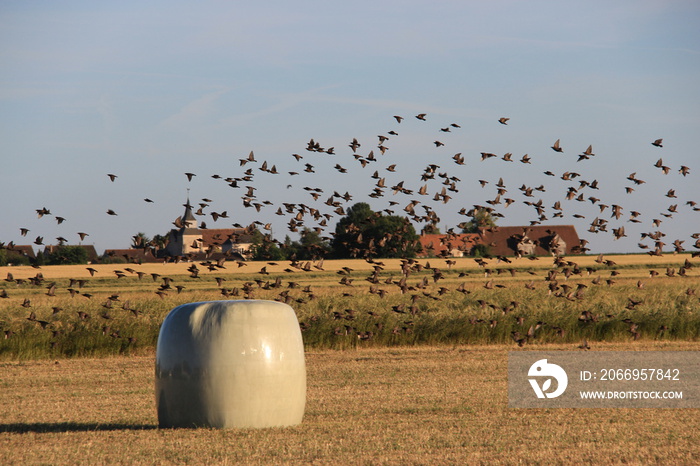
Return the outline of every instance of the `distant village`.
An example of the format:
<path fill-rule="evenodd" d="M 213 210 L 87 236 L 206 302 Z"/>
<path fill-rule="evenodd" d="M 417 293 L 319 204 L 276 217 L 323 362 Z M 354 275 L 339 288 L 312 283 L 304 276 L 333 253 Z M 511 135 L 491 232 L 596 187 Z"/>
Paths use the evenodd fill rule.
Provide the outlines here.
<path fill-rule="evenodd" d="M 573 225 L 534 225 L 530 226 L 494 226 L 480 229 L 475 233 L 446 233 L 424 234 L 419 236 L 420 247 L 417 257 L 441 257 L 448 258 L 489 255 L 495 257 L 524 256 L 562 256 L 586 252 L 585 241 L 581 241 Z M 85 250 L 88 263 L 113 262 L 140 263 L 184 261 L 217 260 L 224 258 L 231 260 L 245 261 L 251 259 L 256 229 L 252 227 L 236 228 L 210 229 L 199 223 L 188 199 L 183 215 L 177 218 L 162 247 L 145 244 L 126 249 L 108 249 L 100 256 L 92 245 L 74 245 Z M 32 245 L 21 245 L 9 244 L 5 249 L 34 263 L 40 255 L 48 256 L 65 244 L 48 245 L 36 252 Z M 8 266 L 13 264 L 8 260 Z"/>

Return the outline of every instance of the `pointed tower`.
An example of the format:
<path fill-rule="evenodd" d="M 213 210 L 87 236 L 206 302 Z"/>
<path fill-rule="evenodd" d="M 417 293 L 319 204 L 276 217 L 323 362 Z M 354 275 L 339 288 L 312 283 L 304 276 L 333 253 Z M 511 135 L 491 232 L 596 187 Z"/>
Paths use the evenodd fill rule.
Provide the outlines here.
<path fill-rule="evenodd" d="M 168 237 L 168 244 L 166 248 L 167 254 L 171 256 L 183 256 L 188 254 L 201 252 L 203 249 L 203 237 L 197 221 L 192 211 L 192 207 L 188 196 L 185 206 L 185 213 L 174 222 L 178 228 L 171 230 Z"/>
<path fill-rule="evenodd" d="M 185 205 L 185 212 L 182 218 L 182 224 L 185 229 L 193 228 L 194 229 L 198 229 L 198 223 L 192 211 L 192 207 L 190 203 L 189 197 L 188 196 L 187 201 Z"/>

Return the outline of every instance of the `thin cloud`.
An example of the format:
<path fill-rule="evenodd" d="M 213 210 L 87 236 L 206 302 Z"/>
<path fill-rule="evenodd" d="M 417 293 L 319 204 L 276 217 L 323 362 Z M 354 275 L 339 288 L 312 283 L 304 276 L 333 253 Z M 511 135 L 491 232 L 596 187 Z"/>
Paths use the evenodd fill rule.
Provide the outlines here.
<path fill-rule="evenodd" d="M 185 105 L 177 112 L 166 118 L 157 125 L 158 128 L 165 129 L 187 129 L 189 125 L 205 121 L 210 118 L 216 111 L 216 102 L 229 91 L 227 88 L 213 92 L 207 93 L 196 99 L 189 102 Z"/>

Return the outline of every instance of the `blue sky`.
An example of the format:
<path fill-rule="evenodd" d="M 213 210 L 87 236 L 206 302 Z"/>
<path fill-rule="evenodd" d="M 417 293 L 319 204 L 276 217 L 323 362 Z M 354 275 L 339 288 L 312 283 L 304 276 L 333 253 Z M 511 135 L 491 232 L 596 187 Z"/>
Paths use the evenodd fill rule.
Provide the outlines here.
<path fill-rule="evenodd" d="M 685 203 L 700 200 L 697 136 L 700 123 L 700 3 L 688 1 L 554 2 L 377 1 L 369 2 L 31 2 L 7 1 L 0 3 L 0 193 L 3 197 L 0 241 L 28 244 L 40 235 L 48 245 L 59 235 L 76 244 L 80 230 L 97 249 L 128 247 L 132 234 L 165 234 L 181 211 L 189 187 L 192 203 L 211 198 L 205 213 L 227 211 L 230 219 L 202 218 L 210 228 L 226 228 L 233 223 L 272 222 L 275 237 L 283 241 L 289 217 L 274 215 L 281 202 L 303 203 L 330 212 L 322 203 L 335 191 L 353 194 L 353 202 L 368 201 L 375 210 L 394 209 L 398 215 L 413 198 L 437 211 L 443 231 L 466 219 L 456 212 L 495 198 L 498 179 L 503 178 L 513 205 L 499 205 L 500 225 L 526 225 L 538 215 L 522 201 L 543 199 L 549 224 L 574 224 L 595 252 L 635 252 L 642 232 L 662 230 L 667 244 L 679 239 L 692 246 L 691 234 L 700 231 L 700 214 Z M 619 221 L 591 202 L 563 201 L 566 190 L 581 180 L 599 180 L 600 191 L 583 188 L 579 192 L 624 207 Z M 235 189 L 210 176 L 241 177 L 246 168 L 253 168 L 256 201 L 270 200 L 259 212 L 241 205 L 246 188 Z M 419 178 L 429 162 L 441 166 L 438 171 L 460 179 L 449 203 L 432 201 L 432 194 L 441 190 L 440 179 L 424 182 Z M 370 199 L 377 170 L 389 186 L 401 180 L 415 192 L 426 183 L 431 196 L 392 194 Z M 627 237 L 615 241 L 610 233 L 586 233 L 595 216 L 610 221 L 610 229 L 625 226 Z M 347 144 L 357 137 L 362 156 L 374 149 L 379 160 L 362 169 Z M 335 150 L 335 156 L 305 151 L 310 137 Z M 378 155 L 378 135 L 392 131 L 385 155 Z M 522 185 L 547 188 L 529 200 L 518 189 Z M 262 160 L 278 167 L 278 176 L 259 171 Z M 259 162 L 241 167 L 239 161 L 253 150 Z M 588 160 L 576 161 L 589 144 L 597 154 Z M 660 157 L 671 170 L 666 176 L 653 165 Z M 563 202 L 563 218 L 553 218 L 555 201 Z M 560 179 L 566 171 L 581 173 L 573 182 Z M 679 210 L 670 218 L 659 216 L 675 203 Z M 640 212 L 641 223 L 628 222 L 630 210 Z M 35 211 L 44 206 L 54 214 L 38 219 Z M 317 202 L 304 187 L 324 190 Z M 646 183 L 637 186 L 626 178 L 633 172 Z M 457 166 L 451 157 L 460 152 L 466 164 Z M 496 153 L 499 157 L 481 161 L 481 152 Z M 564 153 L 549 149 L 560 138 Z M 517 162 L 526 153 L 533 159 L 531 165 Z M 304 173 L 304 163 L 314 164 L 315 173 Z M 677 173 L 681 165 L 691 168 L 687 177 Z M 453 123 L 461 125 L 448 133 L 439 130 Z M 332 167 L 338 164 L 349 170 L 344 175 Z M 507 127 L 498 123 L 499 117 L 510 117 Z M 662 149 L 649 144 L 663 137 Z M 513 163 L 499 158 L 513 152 Z M 184 172 L 197 174 L 189 183 Z M 426 112 L 426 122 L 413 118 Z M 673 188 L 678 198 L 664 196 Z M 54 215 L 67 218 L 59 226 Z M 21 238 L 21 226 L 31 231 Z M 107 172 L 119 177 L 110 183 Z M 399 125 L 393 116 L 406 117 Z"/>

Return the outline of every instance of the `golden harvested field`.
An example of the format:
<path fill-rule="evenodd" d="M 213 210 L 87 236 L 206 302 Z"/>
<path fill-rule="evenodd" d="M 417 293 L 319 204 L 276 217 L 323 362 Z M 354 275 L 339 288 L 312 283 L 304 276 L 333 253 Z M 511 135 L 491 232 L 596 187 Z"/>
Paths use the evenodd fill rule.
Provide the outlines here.
<path fill-rule="evenodd" d="M 595 256 L 571 257 L 578 267 L 592 272 L 563 278 L 567 264 L 554 265 L 551 258 L 521 259 L 510 264 L 489 260 L 483 268 L 470 258 L 459 259 L 450 267 L 441 258 L 417 261 L 424 268 L 411 271 L 406 294 L 397 287 L 401 277 L 400 260 L 385 260 L 376 285 L 366 281 L 376 266 L 361 260 L 312 262 L 310 271 L 289 270 L 290 263 L 226 262 L 226 268 L 211 271 L 199 263 L 200 277 L 190 277 L 192 263 L 97 265 L 94 278 L 85 266 L 17 267 L 0 269 L 22 280 L 43 274 L 42 284 L 0 282 L 9 298 L 0 300 L 0 325 L 11 334 L 1 342 L 0 398 L 6 408 L 0 426 L 0 442 L 5 464 L 211 464 L 387 464 L 642 463 L 691 464 L 700 461 L 698 409 L 569 409 L 521 410 L 507 408 L 507 352 L 513 350 L 576 349 L 585 338 L 593 350 L 700 350 L 697 288 L 700 283 L 696 260 L 687 255 L 604 257 L 615 264 L 600 264 Z M 160 323 L 167 312 L 179 303 L 225 298 L 221 291 L 238 289 L 240 298 L 271 299 L 289 298 L 301 322 L 307 351 L 308 399 L 304 423 L 291 428 L 214 430 L 206 429 L 157 429 L 154 393 L 154 347 Z M 164 276 L 185 288 L 155 296 Z M 69 295 L 70 278 L 88 280 L 77 296 Z M 148 274 L 139 280 L 132 271 L 118 279 L 114 271 L 128 268 Z M 578 284 L 586 284 L 585 295 L 572 295 Z M 550 274 L 555 270 L 559 281 L 553 291 Z M 55 297 L 46 292 L 51 283 L 57 283 Z M 372 286 L 386 291 L 386 296 L 370 291 Z M 531 338 L 524 334 L 541 323 Z M 436 267 L 445 275 L 434 281 Z M 684 269 L 683 276 L 667 274 Z M 650 269 L 660 274 L 650 279 Z"/>
<path fill-rule="evenodd" d="M 90 278 L 91 274 L 87 270 L 88 266 L 97 270 L 96 277 L 105 277 L 114 278 L 114 270 L 123 270 L 126 266 L 148 274 L 155 273 L 163 275 L 188 275 L 187 269 L 192 263 L 175 263 L 111 264 L 44 266 L 39 269 L 28 266 L 0 267 L 0 277 L 5 277 L 9 271 L 16 278 L 29 278 L 41 272 L 47 280 L 74 278 Z M 604 259 L 611 259 L 620 267 L 631 267 L 648 266 L 653 268 L 682 265 L 685 259 L 690 259 L 691 254 L 671 254 L 660 256 L 651 256 L 644 254 L 632 254 L 628 255 L 605 255 Z M 286 260 L 275 263 L 250 261 L 239 267 L 235 262 L 227 262 L 225 271 L 219 272 L 233 275 L 257 273 L 264 265 L 270 274 L 282 273 L 290 266 Z M 362 259 L 347 259 L 345 260 L 324 260 L 322 266 L 325 271 L 337 272 L 344 267 L 349 267 L 358 272 L 372 271 L 374 265 Z M 494 259 L 486 261 L 490 267 L 552 268 L 552 257 L 541 257 L 536 260 L 530 260 L 526 258 L 514 259 L 512 264 L 505 264 Z M 586 256 L 572 256 L 565 259 L 574 261 L 581 267 L 595 267 L 598 256 L 588 255 Z M 454 258 L 455 264 L 452 269 L 479 269 L 473 258 Z M 383 263 L 387 271 L 400 271 L 401 259 L 382 259 L 377 261 Z M 430 263 L 433 267 L 447 268 L 444 259 L 431 258 L 418 260 L 420 264 Z"/>
<path fill-rule="evenodd" d="M 696 341 L 700 338 L 699 259 L 686 254 L 660 256 L 641 255 L 572 256 L 555 261 L 552 257 L 502 260 L 488 259 L 479 264 L 474 258 L 444 259 L 420 259 L 403 268 L 399 259 L 380 260 L 370 263 L 364 260 L 331 260 L 293 264 L 286 262 L 227 262 L 221 267 L 201 262 L 166 264 L 94 264 L 94 277 L 86 265 L 0 268 L 7 279 L 0 282 L 0 330 L 6 338 L 0 340 L 0 359 L 8 360 L 83 356 L 132 355 L 154 350 L 160 324 L 168 311 L 183 303 L 227 299 L 265 299 L 289 303 L 297 313 L 307 349 L 449 344 L 497 344 L 532 345 L 567 342 L 573 349 L 585 341 Z"/>
<path fill-rule="evenodd" d="M 158 429 L 154 401 L 154 356 L 50 360 L 0 363 L 2 372 L 0 398 L 4 407 L 0 430 L 0 444 L 4 464 L 455 464 L 639 464 L 643 463 L 690 464 L 700 463 L 700 413 L 698 409 L 516 409 L 507 408 L 507 355 L 510 345 L 362 349 L 346 351 L 313 351 L 307 353 L 308 383 L 306 414 L 301 425 L 285 428 L 213 430 L 209 429 Z M 600 343 L 600 350 L 700 350 L 699 342 L 635 342 L 631 345 Z M 546 349 L 571 349 L 550 344 Z"/>

